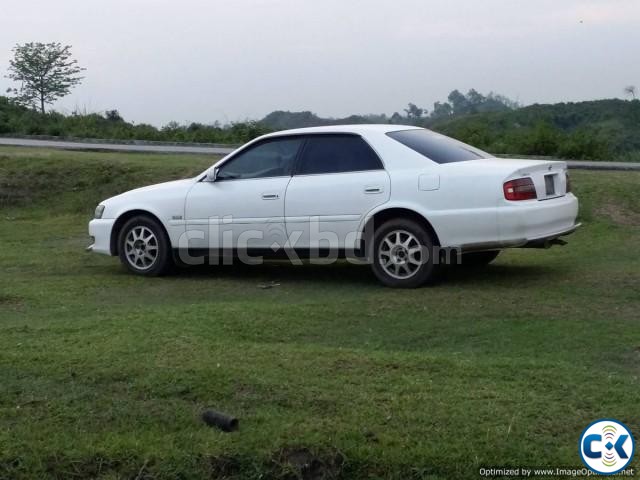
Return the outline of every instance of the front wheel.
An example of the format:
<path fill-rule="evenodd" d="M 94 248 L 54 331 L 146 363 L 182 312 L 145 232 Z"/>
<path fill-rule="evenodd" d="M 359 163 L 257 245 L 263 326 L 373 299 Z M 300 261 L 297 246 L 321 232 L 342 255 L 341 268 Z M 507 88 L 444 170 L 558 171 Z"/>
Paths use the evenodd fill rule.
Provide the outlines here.
<path fill-rule="evenodd" d="M 118 247 L 119 257 L 122 264 L 130 271 L 138 275 L 151 276 L 158 276 L 167 272 L 172 265 L 171 250 L 169 240 L 162 226 L 155 220 L 146 216 L 136 216 L 127 221 L 119 233 Z"/>
<path fill-rule="evenodd" d="M 374 232 L 372 259 L 372 268 L 375 275 L 383 285 L 396 288 L 416 288 L 435 278 L 436 268 L 434 261 L 434 243 L 428 232 L 420 224 L 408 219 L 388 220 Z"/>

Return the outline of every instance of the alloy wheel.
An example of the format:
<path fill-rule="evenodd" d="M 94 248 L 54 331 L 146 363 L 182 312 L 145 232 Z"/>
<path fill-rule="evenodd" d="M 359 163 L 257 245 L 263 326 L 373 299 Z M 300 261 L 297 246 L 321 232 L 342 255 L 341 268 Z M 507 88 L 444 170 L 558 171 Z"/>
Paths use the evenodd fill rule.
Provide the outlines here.
<path fill-rule="evenodd" d="M 406 230 L 393 230 L 386 235 L 382 240 L 379 245 L 377 254 L 380 265 L 386 274 L 397 279 L 404 280 L 413 277 L 419 270 L 423 262 L 423 249 L 416 236 Z"/>
<path fill-rule="evenodd" d="M 152 230 L 145 226 L 135 226 L 129 230 L 125 240 L 125 256 L 130 265 L 139 270 L 145 270 L 150 268 L 157 261 L 159 249 L 157 237 Z"/>

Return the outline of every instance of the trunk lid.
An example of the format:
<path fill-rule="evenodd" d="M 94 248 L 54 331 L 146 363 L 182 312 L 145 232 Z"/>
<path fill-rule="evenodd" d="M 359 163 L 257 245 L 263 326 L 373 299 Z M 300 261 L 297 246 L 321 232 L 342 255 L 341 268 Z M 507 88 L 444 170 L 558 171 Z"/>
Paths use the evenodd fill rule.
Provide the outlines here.
<path fill-rule="evenodd" d="M 538 201 L 560 197 L 566 195 L 567 183 L 567 166 L 566 162 L 558 161 L 535 160 L 503 159 L 507 163 L 515 169 L 505 181 L 518 178 L 528 177 L 532 179 L 536 189 L 537 197 Z"/>
<path fill-rule="evenodd" d="M 442 166 L 464 169 L 476 169 L 481 168 L 485 174 L 491 172 L 501 179 L 503 184 L 510 180 L 527 177 L 531 178 L 536 188 L 537 200 L 541 201 L 564 196 L 567 188 L 567 164 L 563 161 L 535 160 L 524 159 L 489 158 L 457 163 L 443 164 Z"/>

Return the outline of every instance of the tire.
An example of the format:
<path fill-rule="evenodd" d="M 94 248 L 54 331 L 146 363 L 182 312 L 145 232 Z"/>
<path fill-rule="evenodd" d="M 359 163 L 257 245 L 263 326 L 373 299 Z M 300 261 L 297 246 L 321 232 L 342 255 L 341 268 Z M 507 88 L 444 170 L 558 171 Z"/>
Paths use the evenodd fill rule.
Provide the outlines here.
<path fill-rule="evenodd" d="M 173 266 L 172 252 L 169 240 L 163 227 L 153 218 L 146 216 L 135 216 L 128 220 L 120 231 L 118 239 L 118 252 L 121 263 L 132 273 L 144 276 L 159 276 L 168 272 Z"/>
<path fill-rule="evenodd" d="M 400 218 L 387 221 L 375 230 L 373 237 L 373 248 L 370 252 L 370 256 L 373 273 L 383 285 L 394 288 L 417 288 L 434 279 L 437 272 L 437 264 L 434 264 L 434 242 L 427 230 L 413 220 Z"/>
<path fill-rule="evenodd" d="M 461 261 L 460 266 L 465 267 L 481 267 L 487 265 L 497 258 L 500 253 L 500 250 L 496 250 L 494 251 L 463 253 L 461 257 Z"/>

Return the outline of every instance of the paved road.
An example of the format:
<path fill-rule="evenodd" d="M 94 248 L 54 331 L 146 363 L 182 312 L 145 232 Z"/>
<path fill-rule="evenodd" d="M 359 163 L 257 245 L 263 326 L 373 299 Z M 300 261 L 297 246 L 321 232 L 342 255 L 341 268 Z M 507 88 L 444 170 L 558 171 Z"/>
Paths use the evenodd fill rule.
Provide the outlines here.
<path fill-rule="evenodd" d="M 572 160 L 566 162 L 570 168 L 574 169 L 597 170 L 612 170 L 635 171 L 640 171 L 640 163 L 628 162 L 614 162 L 592 161 L 582 161 Z"/>
<path fill-rule="evenodd" d="M 54 148 L 70 150 L 100 150 L 130 152 L 171 153 L 191 153 L 204 154 L 225 155 L 233 151 L 235 148 L 214 146 L 176 145 L 140 144 L 122 144 L 79 142 L 48 140 L 43 140 L 0 137 L 0 145 L 17 146 Z"/>
<path fill-rule="evenodd" d="M 13 138 L 0 137 L 0 145 L 55 148 L 73 150 L 100 150 L 130 152 L 173 153 L 191 153 L 221 155 L 225 155 L 232 152 L 235 148 L 222 146 L 191 145 L 185 144 L 179 145 L 143 144 L 117 144 L 62 141 Z M 569 168 L 576 169 L 599 170 L 613 170 L 640 171 L 640 163 L 624 162 L 578 161 L 567 161 Z"/>

